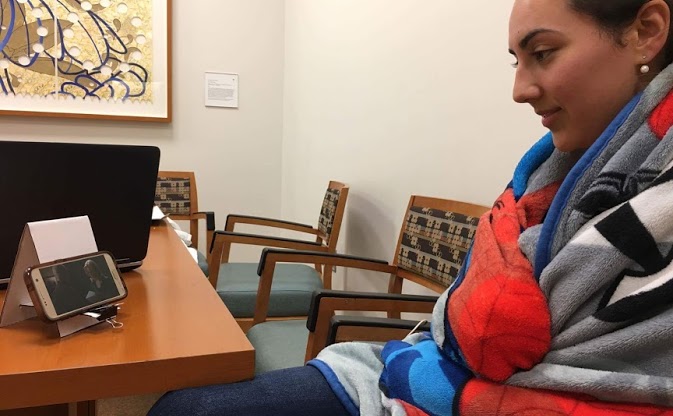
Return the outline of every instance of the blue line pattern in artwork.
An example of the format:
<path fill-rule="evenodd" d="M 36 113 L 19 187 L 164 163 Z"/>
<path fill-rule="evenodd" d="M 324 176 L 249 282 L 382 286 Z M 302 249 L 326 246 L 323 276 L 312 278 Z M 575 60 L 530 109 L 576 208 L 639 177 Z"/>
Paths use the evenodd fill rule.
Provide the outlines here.
<path fill-rule="evenodd" d="M 0 0 L 0 95 L 24 94 L 45 96 L 54 95 L 88 99 L 137 99 L 149 101 L 147 85 L 150 81 L 149 59 L 143 59 L 149 47 L 144 45 L 147 39 L 142 32 L 142 19 L 126 11 L 131 9 L 124 3 L 116 1 L 113 9 L 111 0 Z M 138 4 L 152 0 L 128 0 Z M 143 16 L 147 21 L 150 16 Z"/>

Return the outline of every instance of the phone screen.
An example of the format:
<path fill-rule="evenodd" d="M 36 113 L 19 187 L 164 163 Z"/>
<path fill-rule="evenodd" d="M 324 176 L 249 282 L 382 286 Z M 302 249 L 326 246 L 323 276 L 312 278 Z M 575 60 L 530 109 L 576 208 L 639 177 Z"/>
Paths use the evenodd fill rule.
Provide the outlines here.
<path fill-rule="evenodd" d="M 37 269 L 41 276 L 57 317 L 72 311 L 103 303 L 109 300 L 121 297 L 123 289 L 120 285 L 120 279 L 115 268 L 108 263 L 114 261 L 101 254 L 70 261 Z"/>

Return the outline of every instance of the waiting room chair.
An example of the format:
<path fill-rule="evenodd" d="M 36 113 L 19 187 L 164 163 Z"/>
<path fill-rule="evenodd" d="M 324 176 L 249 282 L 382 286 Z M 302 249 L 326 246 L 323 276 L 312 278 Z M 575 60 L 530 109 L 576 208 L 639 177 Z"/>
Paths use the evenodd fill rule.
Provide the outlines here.
<path fill-rule="evenodd" d="M 156 185 L 155 204 L 167 215 L 174 220 L 187 220 L 190 224 L 189 231 L 192 237 L 192 247 L 197 249 L 199 265 L 204 274 L 208 275 L 208 262 L 210 251 L 207 246 L 199 250 L 199 220 L 205 220 L 206 226 L 206 246 L 211 242 L 215 227 L 214 212 L 199 212 L 198 207 L 197 187 L 194 173 L 185 171 L 159 171 Z"/>
<path fill-rule="evenodd" d="M 331 180 L 325 193 L 316 228 L 310 225 L 282 220 L 234 214 L 228 215 L 224 231 L 215 231 L 209 265 L 209 279 L 223 301 L 244 331 L 250 328 L 252 324 L 259 284 L 257 272 L 258 263 L 229 262 L 231 244 L 242 244 L 300 250 L 306 250 L 324 253 L 335 253 L 348 194 L 349 187 L 342 183 Z M 269 292 L 266 314 L 274 319 L 305 319 L 309 308 L 313 291 L 324 288 L 331 288 L 332 268 L 323 266 L 318 262 L 310 262 L 311 265 L 301 264 L 281 264 L 275 267 L 274 283 Z M 300 232 L 310 235 L 314 241 L 293 239 L 235 232 L 236 224 L 246 224 Z"/>
<path fill-rule="evenodd" d="M 403 338 L 416 323 L 398 319 L 401 312 L 431 313 L 438 297 L 401 294 L 404 281 L 412 281 L 439 293 L 443 292 L 455 279 L 471 244 L 480 216 L 488 211 L 487 207 L 461 202 L 427 197 L 411 196 L 395 251 L 395 259 L 391 265 L 383 261 L 338 254 L 270 249 L 263 250 L 258 272 L 261 277 L 253 326 L 246 334 L 256 350 L 256 373 L 300 365 L 317 354 L 330 341 L 366 339 L 377 341 Z M 268 301 L 275 268 L 282 262 L 314 262 L 336 267 L 347 267 L 380 272 L 390 275 L 388 293 L 364 293 L 327 290 L 315 291 L 307 321 L 267 321 Z M 386 311 L 390 319 L 335 316 L 335 311 Z"/>

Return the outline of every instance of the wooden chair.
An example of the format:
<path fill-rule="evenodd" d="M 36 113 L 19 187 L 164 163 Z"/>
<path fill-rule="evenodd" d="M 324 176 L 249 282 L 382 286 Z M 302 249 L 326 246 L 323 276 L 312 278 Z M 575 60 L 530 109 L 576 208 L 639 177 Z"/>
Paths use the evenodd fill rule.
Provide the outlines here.
<path fill-rule="evenodd" d="M 300 250 L 306 250 L 324 253 L 335 253 L 348 194 L 349 187 L 343 183 L 330 181 L 321 208 L 317 227 L 309 225 L 282 220 L 234 214 L 228 215 L 224 231 L 215 231 L 209 265 L 211 283 L 243 330 L 247 331 L 252 324 L 259 284 L 258 263 L 238 263 L 229 261 L 231 244 L 242 244 Z M 332 268 L 324 266 L 317 262 L 310 262 L 311 266 L 303 264 L 292 264 L 280 265 L 276 268 L 275 283 L 268 296 L 266 314 L 274 319 L 305 319 L 309 308 L 313 291 L 324 288 L 331 288 Z M 302 232 L 312 237 L 313 241 L 273 237 L 257 234 L 248 234 L 235 232 L 236 224 L 246 224 Z"/>
<path fill-rule="evenodd" d="M 480 216 L 488 211 L 487 207 L 461 202 L 412 195 L 405 216 L 392 265 L 384 261 L 337 254 L 266 249 L 262 253 L 259 270 L 261 278 L 253 326 L 247 334 L 256 351 L 256 372 L 260 373 L 276 369 L 300 365 L 317 354 L 330 340 L 359 339 L 377 340 L 402 339 L 416 323 L 398 319 L 401 312 L 431 313 L 437 298 L 432 296 L 401 295 L 404 281 L 412 281 L 439 293 L 443 292 L 455 279 L 470 247 Z M 267 322 L 268 301 L 275 268 L 282 262 L 307 262 L 381 272 L 389 275 L 389 293 L 363 293 L 323 290 L 314 293 L 308 321 Z M 335 316 L 335 311 L 357 311 L 386 311 L 390 319 L 362 318 Z"/>
<path fill-rule="evenodd" d="M 155 196 L 155 204 L 173 220 L 184 220 L 189 221 L 189 228 L 192 239 L 192 247 L 196 248 L 199 254 L 199 265 L 207 276 L 208 274 L 207 268 L 210 251 L 208 247 L 199 249 L 199 220 L 205 220 L 206 226 L 206 247 L 212 239 L 215 228 L 214 212 L 199 212 L 198 207 L 198 200 L 195 176 L 193 172 L 179 171 L 159 171 L 157 180 Z"/>

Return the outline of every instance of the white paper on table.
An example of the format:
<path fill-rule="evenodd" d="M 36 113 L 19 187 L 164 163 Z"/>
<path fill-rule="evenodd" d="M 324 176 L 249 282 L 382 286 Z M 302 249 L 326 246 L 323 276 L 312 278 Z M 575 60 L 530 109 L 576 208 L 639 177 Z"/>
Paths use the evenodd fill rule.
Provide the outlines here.
<path fill-rule="evenodd" d="M 161 220 L 167 216 L 158 206 L 154 205 L 152 212 L 152 221 L 156 221 Z"/>

